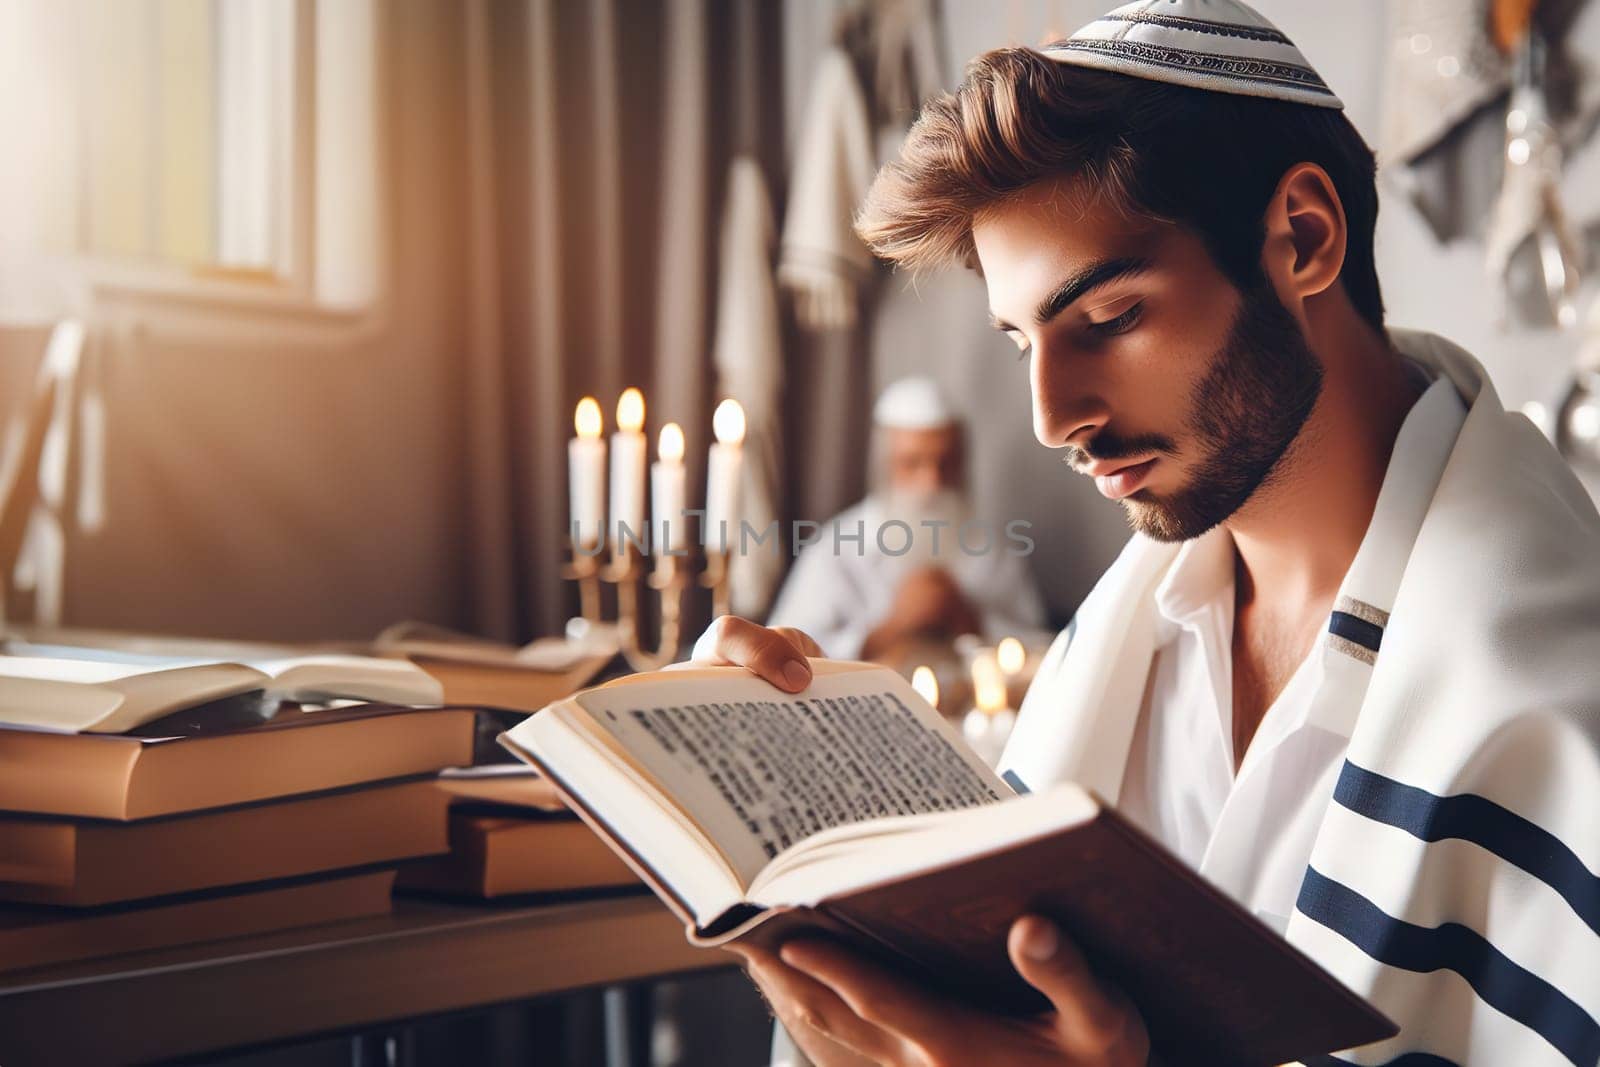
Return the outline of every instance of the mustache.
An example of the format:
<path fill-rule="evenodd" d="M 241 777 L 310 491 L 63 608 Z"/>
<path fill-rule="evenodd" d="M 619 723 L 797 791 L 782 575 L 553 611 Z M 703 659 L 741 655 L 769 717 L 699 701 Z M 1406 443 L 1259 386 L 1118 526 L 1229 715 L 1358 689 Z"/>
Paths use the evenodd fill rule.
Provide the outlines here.
<path fill-rule="evenodd" d="M 1094 462 L 1119 460 L 1152 453 L 1171 455 L 1176 453 L 1176 447 L 1170 438 L 1157 434 L 1149 434 L 1124 437 L 1109 431 L 1103 431 L 1096 435 L 1084 446 L 1068 445 L 1063 447 L 1062 461 L 1077 472 Z"/>

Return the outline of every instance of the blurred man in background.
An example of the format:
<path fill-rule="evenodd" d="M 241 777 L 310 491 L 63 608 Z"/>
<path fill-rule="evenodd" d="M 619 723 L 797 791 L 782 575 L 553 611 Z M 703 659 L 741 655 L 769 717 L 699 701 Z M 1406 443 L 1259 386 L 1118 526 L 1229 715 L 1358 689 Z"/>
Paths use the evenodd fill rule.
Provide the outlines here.
<path fill-rule="evenodd" d="M 946 641 L 970 632 L 994 639 L 1039 628 L 1045 620 L 1042 601 L 1023 560 L 1033 542 L 1020 532 L 977 522 L 965 486 L 965 437 L 961 420 L 931 378 L 912 377 L 885 388 L 875 405 L 870 496 L 827 522 L 801 552 L 768 621 L 771 626 L 796 628 L 812 635 L 830 657 L 883 659 L 916 642 Z"/>

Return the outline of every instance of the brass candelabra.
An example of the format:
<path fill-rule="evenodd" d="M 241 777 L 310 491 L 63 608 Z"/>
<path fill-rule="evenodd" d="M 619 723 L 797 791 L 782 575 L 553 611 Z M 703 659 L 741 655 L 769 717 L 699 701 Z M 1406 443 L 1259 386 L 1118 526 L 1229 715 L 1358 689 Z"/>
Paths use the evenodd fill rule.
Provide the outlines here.
<path fill-rule="evenodd" d="M 656 670 L 676 660 L 683 645 L 683 597 L 695 575 L 696 556 L 689 552 L 655 554 L 652 567 L 635 544 L 627 543 L 604 564 L 601 559 L 603 551 L 597 544 L 582 545 L 572 542 L 570 560 L 563 569 L 563 577 L 578 584 L 582 616 L 592 624 L 603 624 L 602 583 L 615 586 L 617 593 L 617 631 L 621 650 L 630 667 L 636 671 Z M 706 550 L 697 583 L 712 593 L 713 617 L 729 613 L 729 559 L 726 550 Z M 659 628 L 655 649 L 644 649 L 641 643 L 641 583 L 659 596 Z"/>

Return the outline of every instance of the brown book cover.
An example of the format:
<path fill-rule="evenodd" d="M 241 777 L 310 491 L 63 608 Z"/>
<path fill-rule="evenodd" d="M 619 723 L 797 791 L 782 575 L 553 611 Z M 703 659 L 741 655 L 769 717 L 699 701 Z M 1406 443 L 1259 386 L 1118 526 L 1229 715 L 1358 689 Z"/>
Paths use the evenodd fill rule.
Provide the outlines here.
<path fill-rule="evenodd" d="M 390 909 L 394 870 L 379 870 L 353 874 L 319 877 L 240 891 L 214 892 L 136 905 L 116 905 L 89 910 L 15 905 L 0 909 L 0 971 L 14 971 L 113 955 L 268 933 L 286 929 L 386 914 Z"/>
<path fill-rule="evenodd" d="M 541 813 L 571 815 L 570 811 L 553 784 L 522 764 L 506 764 L 506 769 L 525 773 L 469 773 L 444 772 L 437 781 L 438 787 L 449 795 L 454 806 L 501 807 L 513 814 Z"/>
<path fill-rule="evenodd" d="M 1023 914 L 1043 914 L 1061 924 L 1099 973 L 1128 992 L 1143 1015 L 1159 1060 L 1177 1063 L 1275 1064 L 1368 1044 L 1398 1032 L 1387 1018 L 1089 791 L 1068 783 L 1018 797 L 897 674 L 878 667 L 813 661 L 813 681 L 801 695 L 783 695 L 747 671 L 667 671 L 588 691 L 540 712 L 505 734 L 501 742 L 536 767 L 686 923 L 691 941 L 712 948 L 745 939 L 772 949 L 802 931 L 832 936 L 931 987 L 1000 1012 L 1027 1014 L 1048 1006 L 1017 974 L 1005 950 L 1010 923 Z"/>
<path fill-rule="evenodd" d="M 587 684 L 614 658 L 613 653 L 586 656 L 565 671 L 544 671 L 520 667 L 463 662 L 414 654 L 407 658 L 442 685 L 447 702 L 532 712 L 570 695 Z"/>
<path fill-rule="evenodd" d="M 640 885 L 638 877 L 588 826 L 574 816 L 483 815 L 470 808 L 453 812 L 450 818 L 450 855 L 406 866 L 398 879 L 397 888 L 489 899 L 514 895 L 561 892 Z"/>
<path fill-rule="evenodd" d="M 347 868 L 389 863 L 446 852 L 448 799 L 430 779 L 134 822 L 81 821 L 20 816 L 0 817 L 0 900 L 62 905 L 91 906 L 292 877 Z"/>
<path fill-rule="evenodd" d="M 710 945 L 745 938 L 776 951 L 784 940 L 805 930 L 824 932 L 963 999 L 1008 1011 L 1047 1008 L 1042 996 L 1019 978 L 1005 951 L 1010 923 L 1020 914 L 1042 914 L 1055 919 L 1091 960 L 1098 974 L 1127 993 L 1144 1013 L 1154 1049 L 1172 1063 L 1276 1064 L 1381 1040 L 1398 1031 L 1387 1018 L 1108 807 L 1089 823 L 958 864 L 828 898 L 816 908 L 772 909 L 731 930 L 692 938 Z"/>
<path fill-rule="evenodd" d="M 230 703 L 228 711 L 197 709 L 161 720 L 131 735 L 73 734 L 0 728 L 0 810 L 120 820 L 129 820 L 222 807 L 411 776 L 472 762 L 475 713 L 471 708 L 411 709 L 382 705 L 304 712 L 289 708 L 264 721 Z"/>

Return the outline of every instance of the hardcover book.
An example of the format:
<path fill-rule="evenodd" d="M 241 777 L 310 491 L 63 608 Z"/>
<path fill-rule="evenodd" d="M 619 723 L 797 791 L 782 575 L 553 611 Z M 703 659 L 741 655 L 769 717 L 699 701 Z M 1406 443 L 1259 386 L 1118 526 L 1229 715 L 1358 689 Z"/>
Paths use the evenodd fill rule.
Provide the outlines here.
<path fill-rule="evenodd" d="M 745 939 L 771 949 L 801 932 L 836 938 L 933 987 L 1001 1012 L 1028 1013 L 1047 1005 L 1015 972 L 1004 948 L 1011 921 L 1025 913 L 1041 913 L 1060 923 L 1105 979 L 1123 988 L 1143 1012 L 1155 1050 L 1175 1062 L 1280 1063 L 1382 1040 L 1397 1031 L 1391 1022 L 1093 794 L 1069 784 L 1021 797 L 967 748 L 953 728 L 896 673 L 870 665 L 814 661 L 814 680 L 802 694 L 787 695 L 742 669 L 692 669 L 631 676 L 554 703 L 506 733 L 502 742 L 548 776 L 565 798 L 685 922 L 691 941 L 710 947 Z"/>

